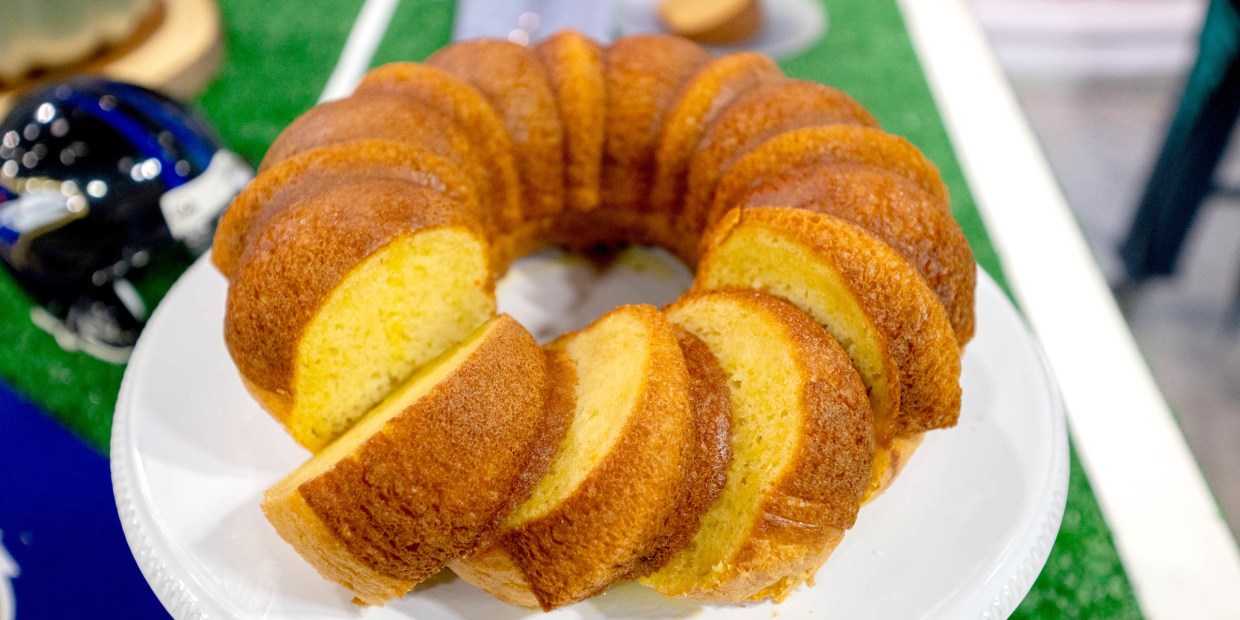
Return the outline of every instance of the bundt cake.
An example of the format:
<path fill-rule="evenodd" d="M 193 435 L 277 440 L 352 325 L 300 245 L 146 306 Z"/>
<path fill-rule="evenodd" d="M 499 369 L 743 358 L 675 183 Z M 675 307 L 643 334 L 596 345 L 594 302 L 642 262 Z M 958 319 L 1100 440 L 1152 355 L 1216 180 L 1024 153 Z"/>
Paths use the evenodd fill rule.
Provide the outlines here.
<path fill-rule="evenodd" d="M 691 542 L 673 556 L 662 569 L 642 581 L 663 594 L 714 602 L 737 602 L 768 597 L 783 598 L 788 591 L 811 577 L 854 523 L 870 474 L 874 445 L 871 413 L 863 384 L 842 349 L 815 321 L 785 302 L 754 290 L 711 290 L 688 295 L 666 309 L 669 320 L 702 340 L 727 374 L 732 413 L 731 444 L 733 455 L 722 494 L 711 504 Z"/>
<path fill-rule="evenodd" d="M 585 329 L 564 336 L 547 346 L 553 372 L 551 379 L 562 390 L 573 388 L 555 403 L 571 410 L 571 422 L 547 473 L 505 523 L 495 545 L 452 564 L 457 574 L 508 602 L 551 609 L 598 593 L 633 570 L 639 561 L 657 550 L 675 516 L 697 448 L 696 423 L 690 403 L 690 380 L 673 325 L 653 306 L 620 306 Z"/>
<path fill-rule="evenodd" d="M 547 383 L 543 354 L 533 337 L 510 316 L 494 318 L 397 388 L 364 420 L 267 491 L 261 507 L 280 535 L 323 575 L 347 587 L 361 602 L 374 605 L 404 594 L 417 583 L 441 570 L 446 563 L 473 550 L 483 536 L 497 527 L 529 490 L 530 457 L 547 443 L 544 403 Z"/>
<path fill-rule="evenodd" d="M 263 507 L 278 532 L 323 574 L 371 605 L 398 596 L 444 565 L 507 602 L 550 609 L 602 592 L 615 581 L 638 580 L 667 595 L 717 602 L 784 597 L 812 576 L 856 519 L 859 506 L 889 485 L 929 430 L 954 425 L 960 409 L 960 354 L 973 332 L 974 266 L 936 168 L 911 143 L 883 132 L 865 109 L 836 89 L 783 77 L 771 60 L 751 52 L 715 58 L 693 43 L 672 36 L 631 36 L 605 47 L 568 31 L 529 48 L 497 40 L 451 44 L 423 63 L 394 63 L 370 71 L 350 98 L 316 106 L 290 125 L 271 147 L 258 176 L 227 211 L 217 231 L 213 260 L 229 281 L 224 336 L 244 384 L 294 439 L 317 455 L 269 491 Z M 540 348 L 511 318 L 496 318 L 494 283 L 522 253 L 552 244 L 580 250 L 625 243 L 661 245 L 697 269 L 692 291 L 662 312 L 652 306 L 625 306 Z"/>
<path fill-rule="evenodd" d="M 680 499 L 660 541 L 655 546 L 653 552 L 642 558 L 632 572 L 634 576 L 646 575 L 663 567 L 673 555 L 685 547 L 697 532 L 702 515 L 723 491 L 732 457 L 731 433 L 732 409 L 728 385 L 729 377 L 711 351 L 698 337 L 676 326 L 678 340 L 688 370 L 690 401 L 695 421 L 696 441 L 692 467 L 685 474 L 685 482 Z"/>
<path fill-rule="evenodd" d="M 337 182 L 282 209 L 251 234 L 228 288 L 224 340 L 246 386 L 303 446 L 315 451 L 327 445 L 420 366 L 459 342 L 494 314 L 492 267 L 482 227 L 457 203 L 438 193 L 411 183 L 384 179 Z"/>
<path fill-rule="evenodd" d="M 892 438 L 954 425 L 960 409 L 960 351 L 945 310 L 925 281 L 905 259 L 871 233 L 831 215 L 788 207 L 733 208 L 704 239 L 705 248 L 693 287 L 697 290 L 731 287 L 755 288 L 786 299 L 818 321 L 845 347 L 868 390 L 873 408 L 875 438 L 880 450 L 890 447 Z M 875 459 L 874 486 L 884 478 L 884 459 Z"/>
<path fill-rule="evenodd" d="M 959 344 L 963 347 L 973 335 L 973 297 L 976 284 L 976 268 L 970 247 L 955 219 L 923 190 L 910 181 L 879 168 L 850 164 L 834 164 L 793 169 L 767 179 L 752 187 L 737 200 L 737 207 L 778 206 L 793 207 L 830 214 L 849 221 L 875 235 L 898 252 L 917 270 L 935 292 L 948 314 Z"/>

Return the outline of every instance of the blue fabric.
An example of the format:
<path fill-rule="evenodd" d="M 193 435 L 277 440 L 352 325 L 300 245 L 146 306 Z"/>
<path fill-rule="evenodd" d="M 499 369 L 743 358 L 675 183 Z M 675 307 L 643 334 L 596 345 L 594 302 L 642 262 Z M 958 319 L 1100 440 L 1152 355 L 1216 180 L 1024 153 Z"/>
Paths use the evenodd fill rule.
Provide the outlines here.
<path fill-rule="evenodd" d="M 10 586 L 16 605 L 16 620 L 35 620 L 47 618 L 169 618 L 143 578 L 126 544 L 114 503 L 108 461 L 31 404 L 15 394 L 4 382 L 0 384 L 0 503 L 0 602 Z"/>

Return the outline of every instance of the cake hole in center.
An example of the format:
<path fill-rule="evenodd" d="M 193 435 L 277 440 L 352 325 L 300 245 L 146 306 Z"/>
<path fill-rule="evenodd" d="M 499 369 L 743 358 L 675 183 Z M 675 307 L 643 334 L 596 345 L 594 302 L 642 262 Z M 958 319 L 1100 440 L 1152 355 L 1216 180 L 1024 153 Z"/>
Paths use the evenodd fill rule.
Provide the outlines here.
<path fill-rule="evenodd" d="M 679 298 L 692 285 L 693 275 L 682 262 L 664 250 L 645 246 L 629 246 L 601 261 L 557 248 L 544 249 L 516 260 L 507 273 L 497 284 L 496 293 L 499 312 L 510 314 L 527 328 L 543 344 L 562 334 L 585 327 L 614 307 L 629 304 L 649 304 L 661 308 Z"/>

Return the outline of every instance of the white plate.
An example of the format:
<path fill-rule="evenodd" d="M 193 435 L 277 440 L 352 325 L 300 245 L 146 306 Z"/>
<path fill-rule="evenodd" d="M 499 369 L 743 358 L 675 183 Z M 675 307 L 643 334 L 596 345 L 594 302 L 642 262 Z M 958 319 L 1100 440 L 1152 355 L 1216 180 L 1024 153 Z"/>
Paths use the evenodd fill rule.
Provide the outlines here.
<path fill-rule="evenodd" d="M 278 537 L 259 512 L 262 491 L 308 457 L 247 395 L 225 350 L 221 337 L 226 284 L 204 258 L 190 269 L 161 304 L 138 345 L 125 376 L 114 422 L 111 458 L 117 504 L 128 541 L 142 571 L 169 611 L 178 618 L 522 618 L 656 618 L 694 615 L 724 618 L 919 618 L 1003 617 L 1011 612 L 1026 593 L 1045 562 L 1062 517 L 1068 477 L 1066 429 L 1058 394 L 1026 326 L 991 279 L 981 274 L 977 298 L 977 333 L 964 358 L 962 416 L 956 429 L 930 433 L 904 473 L 887 493 L 862 510 L 858 521 L 810 587 L 800 588 L 781 605 L 705 606 L 664 598 L 631 583 L 547 616 L 503 604 L 446 573 L 385 608 L 358 609 L 343 590 L 323 580 Z M 682 267 L 661 270 L 662 256 L 653 262 L 635 252 L 599 281 L 582 262 L 562 261 L 553 253 L 526 258 L 500 287 L 501 306 L 547 337 L 557 320 L 579 325 L 644 286 L 642 300 L 658 302 L 677 293 L 689 277 Z M 626 270 L 648 274 L 635 280 Z"/>

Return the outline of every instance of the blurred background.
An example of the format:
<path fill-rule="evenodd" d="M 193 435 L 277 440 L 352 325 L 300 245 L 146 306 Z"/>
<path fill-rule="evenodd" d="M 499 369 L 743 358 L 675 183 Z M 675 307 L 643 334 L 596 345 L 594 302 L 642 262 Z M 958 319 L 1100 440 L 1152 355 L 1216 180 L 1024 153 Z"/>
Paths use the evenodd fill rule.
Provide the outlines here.
<path fill-rule="evenodd" d="M 1240 151 L 1233 139 L 1216 171 L 1214 183 L 1219 188 L 1207 195 L 1187 236 L 1175 274 L 1132 285 L 1119 255 L 1192 69 L 1207 6 L 1207 0 L 972 0 L 975 10 L 1107 279 L 1117 290 L 1122 310 L 1159 384 L 1177 415 L 1190 445 L 1225 512 L 1233 532 L 1240 532 L 1240 343 L 1236 305 L 1240 295 Z"/>

